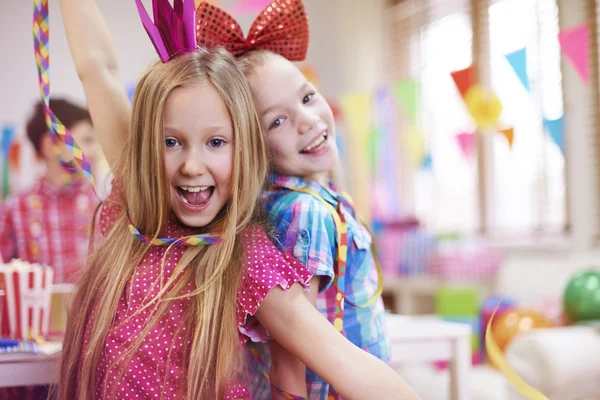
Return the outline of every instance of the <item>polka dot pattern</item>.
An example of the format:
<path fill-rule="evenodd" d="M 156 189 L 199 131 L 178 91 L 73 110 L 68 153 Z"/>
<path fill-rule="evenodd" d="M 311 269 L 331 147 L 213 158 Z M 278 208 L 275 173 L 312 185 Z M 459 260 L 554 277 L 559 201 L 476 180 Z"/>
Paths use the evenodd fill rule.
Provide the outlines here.
<path fill-rule="evenodd" d="M 167 250 L 166 246 L 154 246 L 144 257 L 138 266 L 120 299 L 116 317 L 108 334 L 97 370 L 96 397 L 104 399 L 180 399 L 186 388 L 181 383 L 186 377 L 186 367 L 183 363 L 184 347 L 190 343 L 190 338 L 181 322 L 190 302 L 189 298 L 180 299 L 173 302 L 170 308 L 151 329 L 127 365 L 123 356 L 126 349 L 137 340 L 152 316 L 153 306 L 141 310 L 143 306 L 158 295 L 160 283 L 168 280 L 172 275 L 176 265 L 186 248 L 182 246 L 173 247 L 167 256 L 167 260 L 161 275 L 161 264 Z M 237 325 L 240 331 L 240 345 L 249 340 L 263 341 L 269 338 L 263 328 L 252 317 L 270 290 L 277 285 L 288 290 L 296 281 L 306 286 L 312 275 L 297 261 L 288 255 L 280 253 L 267 237 L 261 226 L 251 226 L 241 233 L 244 248 L 245 270 L 238 291 L 236 310 Z M 102 205 L 99 223 L 101 231 L 105 236 L 121 211 L 114 203 Z M 244 385 L 238 382 L 233 382 L 224 400 L 252 399 Z M 172 222 L 167 225 L 165 235 L 170 237 L 188 235 L 190 230 Z M 195 287 L 190 283 L 182 292 L 190 293 Z M 114 372 L 122 369 L 124 373 L 120 375 Z"/>

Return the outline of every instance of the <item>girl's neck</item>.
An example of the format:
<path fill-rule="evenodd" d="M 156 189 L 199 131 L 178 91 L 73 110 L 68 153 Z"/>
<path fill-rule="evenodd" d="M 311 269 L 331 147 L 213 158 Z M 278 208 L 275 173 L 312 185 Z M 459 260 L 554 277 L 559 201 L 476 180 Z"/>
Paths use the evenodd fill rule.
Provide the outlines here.
<path fill-rule="evenodd" d="M 329 180 L 329 176 L 328 172 L 321 172 L 323 173 L 319 173 L 308 176 L 306 178 L 314 181 L 318 183 L 322 186 L 326 188 L 328 187 Z"/>

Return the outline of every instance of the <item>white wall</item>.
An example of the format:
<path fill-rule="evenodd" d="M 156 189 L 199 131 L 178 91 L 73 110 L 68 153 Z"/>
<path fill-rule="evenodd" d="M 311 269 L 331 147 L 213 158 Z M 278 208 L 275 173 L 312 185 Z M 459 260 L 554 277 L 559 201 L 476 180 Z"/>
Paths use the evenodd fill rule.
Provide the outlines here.
<path fill-rule="evenodd" d="M 360 31 L 371 29 L 378 24 L 357 22 L 360 9 L 355 6 L 365 2 L 334 0 L 304 0 L 310 20 L 311 37 L 307 62 L 319 71 L 321 91 L 328 97 L 337 97 L 346 89 L 358 89 L 353 82 L 364 82 L 359 86 L 363 90 L 374 62 L 368 54 L 363 59 L 371 59 L 368 64 L 361 66 L 357 59 L 357 52 L 353 51 L 354 41 Z M 24 122 L 34 102 L 39 99 L 36 68 L 33 54 L 32 19 L 33 2 L 29 0 L 0 0 L 0 58 L 0 125 L 13 122 L 18 128 L 18 135 L 23 135 Z M 123 84 L 134 81 L 151 62 L 157 59 L 153 48 L 139 20 L 134 0 L 96 0 L 115 39 L 121 67 Z M 70 57 L 62 25 L 58 0 L 49 0 L 50 13 L 51 97 L 64 96 L 73 100 L 84 103 L 84 96 Z M 18 186 L 23 187 L 33 179 L 31 168 L 23 168 Z M 254 19 L 254 14 L 238 18 L 245 33 Z M 218 4 L 228 10 L 237 0 L 217 0 Z M 32 155 L 29 151 L 24 158 L 30 160 Z M 360 47 L 367 47 L 363 39 Z M 347 35 L 354 32 L 352 39 Z M 356 79 L 360 72 L 361 80 Z M 143 0 L 148 5 L 150 0 Z"/>

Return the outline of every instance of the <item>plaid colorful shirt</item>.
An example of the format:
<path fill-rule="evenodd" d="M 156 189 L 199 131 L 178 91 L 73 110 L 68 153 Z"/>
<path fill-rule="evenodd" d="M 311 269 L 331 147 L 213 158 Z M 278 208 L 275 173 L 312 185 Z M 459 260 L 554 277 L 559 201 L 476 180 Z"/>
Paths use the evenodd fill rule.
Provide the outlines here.
<path fill-rule="evenodd" d="M 307 193 L 292 191 L 299 188 L 310 189 L 317 193 L 326 201 L 335 207 L 341 202 L 341 208 L 347 221 L 349 245 L 345 289 L 345 297 L 355 304 L 365 304 L 376 292 L 378 284 L 377 270 L 371 248 L 371 236 L 366 228 L 357 220 L 354 209 L 347 199 L 334 191 L 332 187 L 326 188 L 313 181 L 291 176 L 272 175 L 269 179 L 270 187 L 264 194 L 265 204 L 269 220 L 275 229 L 274 236 L 275 243 L 281 250 L 290 252 L 314 274 L 321 276 L 321 291 L 317 299 L 317 309 L 332 323 L 335 316 L 335 288 L 332 284 L 336 249 L 336 230 L 334 220 L 325 206 L 315 197 Z M 388 361 L 390 354 L 390 347 L 384 325 L 384 306 L 381 298 L 366 308 L 356 308 L 346 303 L 344 317 L 344 326 L 345 334 L 352 343 L 381 359 Z M 309 395 L 312 400 L 325 400 L 330 386 L 309 369 L 307 376 Z M 253 395 L 258 399 L 270 399 L 269 386 L 264 381 Z"/>
<path fill-rule="evenodd" d="M 84 263 L 88 248 L 88 240 L 94 211 L 98 201 L 90 184 L 86 181 L 82 180 L 68 187 L 58 188 L 42 178 L 29 190 L 9 198 L 0 211 L 0 255 L 2 262 L 8 262 L 15 257 L 28 262 L 52 266 L 55 272 L 54 283 L 73 282 Z"/>

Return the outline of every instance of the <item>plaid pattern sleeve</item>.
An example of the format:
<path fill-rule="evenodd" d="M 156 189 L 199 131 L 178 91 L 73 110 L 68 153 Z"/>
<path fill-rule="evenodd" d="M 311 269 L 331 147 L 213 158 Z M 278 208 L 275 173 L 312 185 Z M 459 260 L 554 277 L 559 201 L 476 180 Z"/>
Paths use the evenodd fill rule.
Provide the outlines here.
<path fill-rule="evenodd" d="M 321 277 L 320 290 L 325 290 L 330 287 L 334 276 L 335 232 L 335 224 L 328 210 L 313 196 L 303 193 L 286 191 L 283 195 L 268 203 L 267 209 L 270 222 L 275 227 L 274 242 L 280 250 L 289 252 L 291 250 L 293 256 L 306 266 L 312 274 Z"/>
<path fill-rule="evenodd" d="M 11 213 L 12 207 L 12 201 L 8 200 L 0 210 L 0 262 L 7 263 L 12 259 L 16 257 L 17 252 L 15 228 L 13 218 Z"/>

